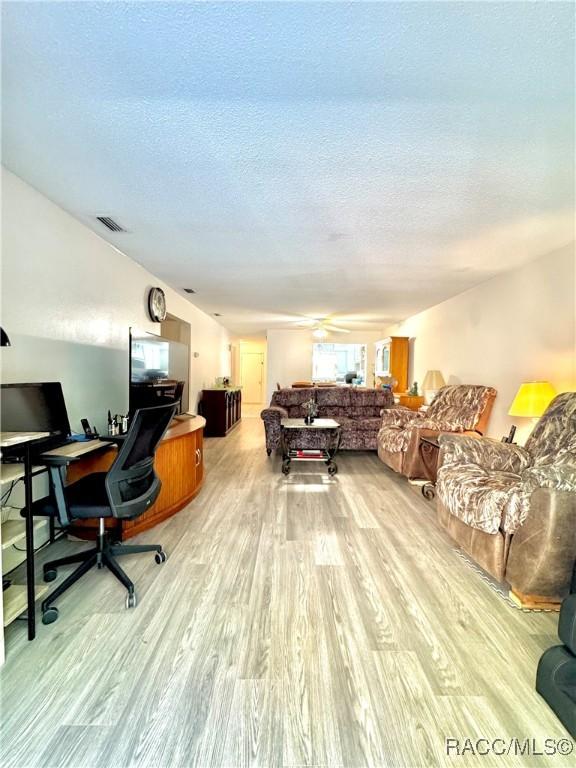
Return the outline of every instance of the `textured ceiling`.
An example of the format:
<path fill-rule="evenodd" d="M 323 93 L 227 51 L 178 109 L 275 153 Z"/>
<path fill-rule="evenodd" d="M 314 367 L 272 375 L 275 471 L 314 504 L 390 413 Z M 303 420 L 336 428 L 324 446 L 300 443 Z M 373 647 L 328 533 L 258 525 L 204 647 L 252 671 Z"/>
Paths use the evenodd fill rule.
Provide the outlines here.
<path fill-rule="evenodd" d="M 179 3 L 3 2 L 3 160 L 8 167 L 169 284 L 197 290 L 192 302 L 209 312 L 221 312 L 221 322 L 242 335 L 284 325 L 302 315 L 334 314 L 348 319 L 350 327 L 375 326 L 406 317 L 519 264 L 569 242 L 573 236 L 574 170 L 574 24 L 572 3 L 476 2 Z M 126 234 L 108 233 L 91 217 L 109 213 L 130 231 Z"/>

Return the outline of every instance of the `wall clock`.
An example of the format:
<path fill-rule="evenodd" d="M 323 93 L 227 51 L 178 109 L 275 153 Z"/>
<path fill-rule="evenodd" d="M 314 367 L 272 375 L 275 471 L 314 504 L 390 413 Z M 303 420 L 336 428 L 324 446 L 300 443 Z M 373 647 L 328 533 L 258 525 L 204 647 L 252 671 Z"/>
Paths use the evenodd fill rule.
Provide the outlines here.
<path fill-rule="evenodd" d="M 164 292 L 160 287 L 154 287 L 150 289 L 148 296 L 148 309 L 151 320 L 155 322 L 162 322 L 166 317 L 166 300 Z"/>

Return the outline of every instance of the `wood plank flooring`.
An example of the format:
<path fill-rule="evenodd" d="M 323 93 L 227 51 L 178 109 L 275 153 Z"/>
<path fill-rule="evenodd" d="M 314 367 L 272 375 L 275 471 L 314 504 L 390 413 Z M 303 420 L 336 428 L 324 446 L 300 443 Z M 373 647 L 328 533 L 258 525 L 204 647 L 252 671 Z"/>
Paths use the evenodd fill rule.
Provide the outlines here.
<path fill-rule="evenodd" d="M 136 540 L 162 543 L 171 556 L 162 567 L 144 554 L 122 560 L 138 588 L 137 608 L 125 611 L 123 590 L 109 573 L 92 571 L 59 601 L 59 622 L 39 629 L 37 640 L 28 644 L 23 623 L 10 626 L 7 633 L 7 663 L 1 671 L 0 763 L 4 768 L 42 766 L 106 768 L 144 767 L 343 766 L 478 766 L 569 765 L 547 758 L 445 756 L 445 738 L 563 738 L 567 733 L 534 691 L 535 667 L 542 650 L 556 642 L 556 614 L 524 613 L 507 605 L 454 553 L 451 541 L 436 525 L 433 506 L 371 454 L 350 453 L 339 456 L 340 474 L 330 480 L 323 465 L 297 464 L 288 480 L 281 475 L 278 457 L 266 458 L 261 420 L 248 417 L 228 438 L 206 440 L 207 477 L 203 491 L 188 508 Z M 60 541 L 50 552 L 51 558 L 81 545 Z"/>

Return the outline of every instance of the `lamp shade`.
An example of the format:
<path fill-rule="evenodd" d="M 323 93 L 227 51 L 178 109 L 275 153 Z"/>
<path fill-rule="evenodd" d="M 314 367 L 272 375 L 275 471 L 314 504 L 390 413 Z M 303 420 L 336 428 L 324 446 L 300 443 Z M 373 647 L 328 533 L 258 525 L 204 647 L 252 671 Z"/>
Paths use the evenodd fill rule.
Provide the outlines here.
<path fill-rule="evenodd" d="M 508 412 L 508 415 L 532 418 L 536 418 L 541 416 L 555 396 L 556 392 L 550 383 L 546 381 L 537 381 L 533 382 L 526 382 L 521 384 Z"/>
<path fill-rule="evenodd" d="M 445 381 L 442 374 L 439 370 L 428 370 L 424 378 L 422 386 L 422 390 L 438 390 L 444 386 L 445 386 Z"/>

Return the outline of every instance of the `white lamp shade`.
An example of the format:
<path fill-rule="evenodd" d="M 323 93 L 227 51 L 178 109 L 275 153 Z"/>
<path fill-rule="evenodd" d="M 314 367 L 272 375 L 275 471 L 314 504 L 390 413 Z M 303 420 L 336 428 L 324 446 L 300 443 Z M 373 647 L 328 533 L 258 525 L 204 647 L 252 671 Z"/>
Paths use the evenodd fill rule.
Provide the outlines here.
<path fill-rule="evenodd" d="M 429 370 L 426 374 L 422 386 L 423 390 L 432 390 L 436 391 L 445 386 L 445 381 L 442 374 L 439 370 Z"/>
<path fill-rule="evenodd" d="M 422 387 L 424 394 L 426 404 L 429 406 L 440 388 L 442 388 L 445 384 L 444 378 L 439 370 L 428 370 L 425 376 Z"/>

